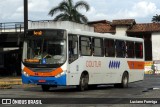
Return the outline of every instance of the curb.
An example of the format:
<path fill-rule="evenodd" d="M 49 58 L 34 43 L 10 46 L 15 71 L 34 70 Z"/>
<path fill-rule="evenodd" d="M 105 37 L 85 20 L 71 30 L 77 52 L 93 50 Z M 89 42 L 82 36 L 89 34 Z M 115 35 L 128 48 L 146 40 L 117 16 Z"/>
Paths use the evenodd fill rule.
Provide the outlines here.
<path fill-rule="evenodd" d="M 11 89 L 12 87 L 12 85 L 21 85 L 22 83 L 21 79 L 18 79 L 14 80 L 4 80 L 2 81 L 1 79 L 0 84 L 0 89 Z"/>
<path fill-rule="evenodd" d="M 10 85 L 0 85 L 0 89 L 11 89 L 13 87 Z"/>
<path fill-rule="evenodd" d="M 15 80 L 8 80 L 4 81 L 6 80 L 2 81 L 1 79 L 0 83 L 0 87 L 2 85 L 21 85 L 22 84 L 22 80 L 20 79 L 15 79 L 17 80 L 13 79 Z"/>

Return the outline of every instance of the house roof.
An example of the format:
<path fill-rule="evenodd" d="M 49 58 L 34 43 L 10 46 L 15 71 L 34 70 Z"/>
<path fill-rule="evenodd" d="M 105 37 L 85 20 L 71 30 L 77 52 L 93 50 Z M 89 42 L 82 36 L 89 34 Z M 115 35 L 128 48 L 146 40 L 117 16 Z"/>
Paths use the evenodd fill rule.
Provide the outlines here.
<path fill-rule="evenodd" d="M 112 22 L 104 20 L 91 22 L 88 23 L 89 25 L 94 27 L 94 31 L 100 33 L 114 33 L 116 32 L 115 28 L 117 27 L 115 26 L 130 26 L 128 30 L 126 31 L 129 33 L 136 33 L 143 32 L 141 33 L 146 32 L 160 32 L 160 23 L 144 23 L 136 24 L 135 20 L 133 19 L 121 19 L 119 20 L 113 20 Z"/>
<path fill-rule="evenodd" d="M 115 33 L 115 27 L 111 26 L 111 22 L 110 21 L 102 20 L 100 21 L 89 22 L 88 24 L 94 27 L 94 31 L 100 33 Z"/>
<path fill-rule="evenodd" d="M 131 27 L 127 32 L 160 32 L 160 23 L 144 23 L 140 24 L 136 24 Z"/>
<path fill-rule="evenodd" d="M 112 23 L 113 26 L 122 26 L 122 25 L 126 26 L 130 26 L 137 23 L 135 21 L 134 19 L 120 19 L 118 20 L 113 20 Z"/>

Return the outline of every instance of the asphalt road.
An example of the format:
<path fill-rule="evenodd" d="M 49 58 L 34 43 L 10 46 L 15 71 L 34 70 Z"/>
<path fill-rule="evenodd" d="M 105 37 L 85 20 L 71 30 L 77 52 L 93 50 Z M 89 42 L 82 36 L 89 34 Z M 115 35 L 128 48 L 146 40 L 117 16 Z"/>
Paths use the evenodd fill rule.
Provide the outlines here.
<path fill-rule="evenodd" d="M 115 88 L 111 85 L 107 85 L 99 86 L 95 89 L 89 90 L 82 92 L 76 91 L 78 90 L 74 87 L 66 87 L 50 88 L 52 89 L 48 92 L 44 92 L 42 91 L 40 86 L 32 86 L 16 85 L 11 88 L 13 89 L 0 89 L 0 98 L 41 98 L 52 98 L 57 99 L 55 98 L 62 99 L 60 98 L 74 99 L 81 98 L 85 99 L 90 98 L 129 98 L 160 98 L 160 89 L 159 91 L 160 85 L 160 75 L 145 75 L 145 77 L 144 81 L 143 81 L 132 83 L 129 84 L 129 88 L 121 89 L 123 88 Z M 121 103 L 120 102 L 121 100 L 118 102 L 116 100 L 116 103 Z M 71 106 L 63 105 L 64 106 L 70 107 Z M 49 107 L 51 106 L 47 105 L 45 106 Z M 97 101 L 93 102 L 96 103 L 96 102 Z M 14 106 L 13 104 L 12 106 Z"/>

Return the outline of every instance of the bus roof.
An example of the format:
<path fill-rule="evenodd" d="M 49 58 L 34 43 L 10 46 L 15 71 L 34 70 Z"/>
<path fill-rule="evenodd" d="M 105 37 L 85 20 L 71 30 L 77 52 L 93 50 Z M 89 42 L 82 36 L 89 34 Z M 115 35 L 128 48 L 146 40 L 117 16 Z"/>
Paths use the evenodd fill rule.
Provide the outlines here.
<path fill-rule="evenodd" d="M 105 34 L 93 32 L 89 32 L 77 30 L 72 31 L 74 30 L 70 31 L 72 30 L 68 30 L 68 33 L 71 34 L 76 34 L 80 35 L 89 36 L 87 35 L 94 37 L 99 37 L 113 39 L 123 40 L 132 41 L 138 41 L 142 42 L 145 41 L 141 38 L 138 38 L 125 36 L 119 35 Z"/>
<path fill-rule="evenodd" d="M 73 34 L 84 35 L 84 36 L 99 37 L 103 38 L 116 39 L 120 40 L 135 41 L 143 42 L 145 41 L 141 38 L 130 37 L 126 36 L 118 35 L 114 35 L 107 33 L 109 34 L 104 34 L 100 33 L 87 31 L 83 31 L 79 29 L 75 30 L 74 28 L 74 30 L 62 29 L 54 29 L 55 30 L 65 30 L 68 32 L 66 33 Z M 43 29 L 41 27 L 41 29 L 39 28 L 35 28 L 37 29 L 29 29 L 29 31 L 34 30 L 41 30 Z M 42 30 L 50 30 L 54 30 L 52 29 L 54 28 L 47 28 L 45 29 L 44 29 Z"/>

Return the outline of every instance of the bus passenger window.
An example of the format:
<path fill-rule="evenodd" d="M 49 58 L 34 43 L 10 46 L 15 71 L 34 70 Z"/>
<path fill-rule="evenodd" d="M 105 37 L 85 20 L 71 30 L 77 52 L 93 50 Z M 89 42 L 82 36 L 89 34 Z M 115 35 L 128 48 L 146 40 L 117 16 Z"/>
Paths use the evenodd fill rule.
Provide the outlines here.
<path fill-rule="evenodd" d="M 135 43 L 135 50 L 136 58 L 143 58 L 143 44 L 141 43 Z"/>
<path fill-rule="evenodd" d="M 93 46 L 93 55 L 96 56 L 103 56 L 103 39 L 98 38 L 94 38 L 92 39 L 93 41 L 92 40 Z"/>
<path fill-rule="evenodd" d="M 77 59 L 78 57 L 78 39 L 77 35 L 75 35 L 69 34 L 68 39 L 69 37 L 68 42 L 68 47 L 69 51 L 68 49 L 69 55 L 69 63 L 71 63 Z"/>
<path fill-rule="evenodd" d="M 133 51 L 135 51 L 134 46 L 135 48 L 134 43 L 135 42 L 128 42 L 130 41 L 126 42 L 126 57 L 129 58 L 134 58 L 135 54 L 134 56 L 135 52 Z"/>
<path fill-rule="evenodd" d="M 116 40 L 116 57 L 120 57 L 124 58 L 126 54 L 126 49 L 125 42 L 121 40 Z"/>
<path fill-rule="evenodd" d="M 80 37 L 80 54 L 86 56 L 91 56 L 91 50 L 92 52 L 91 47 L 91 38 L 89 37 Z"/>
<path fill-rule="evenodd" d="M 108 57 L 115 57 L 115 41 L 111 39 L 105 39 L 104 46 L 105 44 L 104 48 L 105 46 L 105 56 Z"/>

